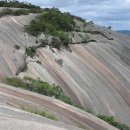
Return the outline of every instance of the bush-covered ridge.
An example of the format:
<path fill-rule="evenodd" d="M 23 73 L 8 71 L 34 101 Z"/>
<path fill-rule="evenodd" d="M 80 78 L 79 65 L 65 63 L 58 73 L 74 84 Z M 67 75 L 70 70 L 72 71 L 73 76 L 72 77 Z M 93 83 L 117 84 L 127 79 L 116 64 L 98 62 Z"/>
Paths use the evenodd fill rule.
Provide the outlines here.
<path fill-rule="evenodd" d="M 67 12 L 61 12 L 59 9 L 55 8 L 45 8 L 40 15 L 36 17 L 36 19 L 31 21 L 30 24 L 25 26 L 25 29 L 29 35 L 31 35 L 37 37 L 42 33 L 43 33 L 47 36 L 51 35 L 52 36 L 51 43 L 47 43 L 46 41 L 46 45 L 52 46 L 53 47 L 59 49 L 62 47 L 68 47 L 68 44 L 72 43 L 72 36 L 70 36 L 70 32 L 76 31 L 76 26 L 75 19 L 84 23 L 84 24 L 86 23 L 85 20 L 79 17 L 74 16 Z M 80 31 L 81 33 L 81 30 Z"/>
<path fill-rule="evenodd" d="M 23 15 L 28 15 L 29 14 L 29 10 L 22 9 L 14 10 L 6 8 L 7 9 L 2 9 L 4 10 L 0 11 L 0 17 L 2 17 L 8 15 L 12 15 L 16 16 Z"/>
<path fill-rule="evenodd" d="M 6 8 L 0 11 L 0 17 L 2 17 L 8 15 L 20 16 L 21 15 L 29 15 L 29 13 L 40 13 L 41 11 L 42 10 L 34 9 L 20 9 L 14 10 L 7 8 Z"/>
<path fill-rule="evenodd" d="M 35 5 L 33 5 L 30 3 L 20 2 L 16 0 L 14 1 L 15 0 L 10 1 L 12 0 L 5 2 L 7 1 L 0 1 L 0 7 L 7 7 L 20 8 L 34 9 L 40 9 L 40 7 Z"/>
<path fill-rule="evenodd" d="M 43 32 L 43 33 L 48 34 L 55 36 L 59 36 L 61 33 L 71 31 L 74 29 L 75 23 L 73 20 L 73 17 L 70 15 L 69 14 L 60 12 L 57 8 L 53 8 L 51 9 L 44 9 L 44 10 L 36 19 L 31 21 L 30 25 L 26 26 L 26 28 L 27 32 L 31 34 L 32 35 L 36 36 Z"/>

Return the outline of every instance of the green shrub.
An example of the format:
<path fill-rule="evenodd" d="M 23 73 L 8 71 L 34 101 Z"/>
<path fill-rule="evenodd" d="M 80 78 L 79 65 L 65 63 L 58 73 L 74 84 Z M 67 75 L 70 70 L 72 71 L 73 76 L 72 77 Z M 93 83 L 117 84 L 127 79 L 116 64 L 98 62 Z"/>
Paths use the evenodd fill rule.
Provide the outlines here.
<path fill-rule="evenodd" d="M 85 30 L 81 32 L 87 33 L 89 32 Z"/>
<path fill-rule="evenodd" d="M 83 107 L 74 103 L 64 92 L 62 88 L 57 85 L 53 84 L 50 84 L 46 82 L 44 82 L 39 79 L 35 79 L 28 77 L 24 77 L 24 79 L 23 80 L 18 78 L 6 78 L 4 82 L 7 84 L 17 87 L 21 88 L 34 92 L 44 95 L 52 97 L 54 96 L 55 98 L 60 100 L 66 103 L 74 106 L 85 111 L 93 113 L 93 112 L 89 110 L 91 109 L 86 109 Z"/>
<path fill-rule="evenodd" d="M 26 89 L 27 88 L 27 84 L 21 79 L 17 78 L 13 77 L 15 78 L 6 78 L 4 82 L 8 84 L 16 87 L 20 87 Z"/>
<path fill-rule="evenodd" d="M 90 37 L 87 35 L 84 37 L 83 38 L 82 43 L 88 43 L 90 41 Z M 93 41 L 93 40 L 92 39 L 92 41 Z"/>
<path fill-rule="evenodd" d="M 99 115 L 101 114 L 97 115 L 97 117 L 105 121 L 115 127 L 121 130 L 130 130 L 130 127 L 129 127 L 126 125 L 116 121 L 113 116 Z"/>
<path fill-rule="evenodd" d="M 13 13 L 12 14 L 16 16 L 23 15 L 28 15 L 29 14 L 29 10 L 21 9 L 20 9 L 13 11 Z"/>
<path fill-rule="evenodd" d="M 74 20 L 73 22 L 73 17 L 72 17 L 66 13 L 64 13 L 60 12 L 57 8 L 53 8 L 51 9 L 44 9 L 44 13 L 43 11 L 39 16 L 39 17 L 35 18 L 37 19 L 32 21 L 29 23 L 31 24 L 26 27 L 27 32 L 31 34 L 32 35 L 37 35 L 42 32 L 55 36 L 58 36 L 59 32 L 60 31 L 64 31 L 64 32 L 68 31 L 72 31 L 75 25 Z"/>
<path fill-rule="evenodd" d="M 28 15 L 29 14 L 29 10 L 22 9 L 14 10 L 14 11 L 10 9 L 6 8 L 7 9 L 3 9 L 0 13 L 0 17 L 2 17 L 8 15 L 13 15 L 17 16 L 22 15 Z"/>
<path fill-rule="evenodd" d="M 20 49 L 20 46 L 16 44 L 15 46 L 14 44 L 14 48 L 18 50 Z"/>
<path fill-rule="evenodd" d="M 61 66 L 63 66 L 63 60 L 61 59 L 55 59 L 56 62 Z"/>
<path fill-rule="evenodd" d="M 41 61 L 36 61 L 36 63 L 41 65 L 42 64 Z"/>
<path fill-rule="evenodd" d="M 36 80 L 37 79 L 33 79 L 29 77 L 25 77 L 23 80 L 18 78 L 9 78 L 5 79 L 5 81 L 4 82 L 10 85 L 17 87 L 26 89 L 31 91 L 36 92 L 40 94 L 52 97 L 53 96 L 57 99 L 62 100 L 62 101 L 72 105 L 73 104 L 74 104 L 70 98 L 66 96 L 63 90 L 63 89 L 58 86 L 54 84 L 51 85 L 46 82 L 44 82 L 38 79 Z"/>
<path fill-rule="evenodd" d="M 0 1 L 0 7 L 9 7 L 18 8 L 22 8 L 35 9 L 40 9 L 38 10 L 42 9 L 38 6 L 32 5 L 30 2 L 29 4 L 22 2 L 20 2 L 16 0 L 14 1 L 6 1 L 8 2 L 4 1 Z"/>
<path fill-rule="evenodd" d="M 51 45 L 50 43 L 51 46 L 60 50 L 62 44 L 60 40 L 57 38 L 53 37 L 52 40 Z"/>
<path fill-rule="evenodd" d="M 81 32 L 81 30 L 79 29 L 75 29 L 76 32 Z"/>
<path fill-rule="evenodd" d="M 29 55 L 32 59 L 34 55 L 35 55 L 36 49 L 35 47 L 28 47 L 30 48 L 26 48 L 25 52 L 28 57 Z"/>
<path fill-rule="evenodd" d="M 74 18 L 82 22 L 86 23 L 86 20 L 78 16 L 73 16 Z"/>
<path fill-rule="evenodd" d="M 10 9 L 6 8 L 1 11 L 0 12 L 0 17 L 2 17 L 6 15 L 12 15 L 13 11 Z"/>
<path fill-rule="evenodd" d="M 28 12 L 36 14 L 38 13 L 41 13 L 43 11 L 40 9 L 35 9 L 33 8 L 28 10 L 30 11 Z"/>
<path fill-rule="evenodd" d="M 63 32 L 59 34 L 59 38 L 61 41 L 62 45 L 67 46 L 69 46 L 67 45 L 71 43 L 71 39 L 70 39 L 68 34 L 67 33 L 63 33 Z"/>
<path fill-rule="evenodd" d="M 29 26 L 25 26 L 25 28 L 27 32 L 28 33 L 33 36 L 36 36 L 40 34 L 43 30 L 43 26 L 44 26 L 46 25 L 41 26 L 43 25 L 39 24 L 39 22 L 35 20 L 33 20 L 31 21 Z"/>

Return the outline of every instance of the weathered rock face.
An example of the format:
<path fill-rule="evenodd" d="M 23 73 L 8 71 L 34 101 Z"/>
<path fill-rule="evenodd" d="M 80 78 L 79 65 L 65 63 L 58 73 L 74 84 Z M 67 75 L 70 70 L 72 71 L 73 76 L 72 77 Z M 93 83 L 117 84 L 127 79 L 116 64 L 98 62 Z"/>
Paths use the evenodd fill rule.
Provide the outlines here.
<path fill-rule="evenodd" d="M 22 77 L 26 75 L 36 78 L 39 77 L 44 80 L 51 83 L 56 83 L 63 87 L 67 94 L 76 102 L 88 108 L 97 113 L 105 114 L 109 114 L 115 116 L 118 120 L 127 124 L 130 126 L 130 70 L 130 38 L 126 36 L 126 37 L 116 33 L 108 29 L 102 28 L 92 24 L 88 24 L 86 29 L 90 30 L 88 34 L 90 38 L 95 40 L 98 42 L 90 42 L 86 44 L 80 44 L 70 45 L 72 52 L 65 50 L 59 51 L 55 49 L 55 51 L 50 50 L 48 47 L 44 48 L 39 48 L 37 51 L 37 56 L 34 57 L 35 60 L 39 60 L 42 64 L 39 64 L 35 62 L 29 62 L 27 72 L 21 73 L 18 75 Z M 10 17 L 0 18 L 0 54 L 0 68 L 2 68 L 0 71 L 0 77 L 9 76 L 14 76 L 16 71 L 24 61 L 23 56 L 23 48 L 27 45 L 35 45 L 35 38 L 27 36 L 25 36 L 24 32 L 23 25 L 27 24 L 36 15 L 29 15 L 31 16 Z M 19 50 L 15 50 L 15 53 L 13 52 L 15 44 L 19 44 L 22 48 Z M 73 34 L 76 35 L 75 43 L 80 41 L 77 34 Z M 57 63 L 57 59 L 62 61 L 62 66 Z M 12 60 L 17 57 L 16 61 Z"/>
<path fill-rule="evenodd" d="M 14 87 L 10 86 L 0 83 L 0 121 L 1 119 L 0 128 L 3 130 L 10 130 L 14 129 L 23 130 L 29 129 L 30 130 L 42 129 L 51 130 L 82 130 L 79 128 L 83 128 L 87 130 L 117 130 L 117 129 L 96 117 L 86 112 L 76 108 L 61 101 L 54 99 L 53 98 L 41 95 Z M 39 115 L 34 114 L 22 111 L 15 108 L 13 107 L 22 108 L 27 108 L 27 110 L 36 110 L 37 113 L 39 111 L 44 112 L 48 112 L 54 116 L 57 120 L 58 121 L 53 121 L 49 119 L 43 117 Z"/>
<path fill-rule="evenodd" d="M 26 112 L 23 111 L 9 106 L 2 103 L 0 103 L 0 121 L 1 119 L 0 128 L 3 130 L 15 130 L 15 129 L 19 130 L 23 129 L 21 130 L 28 130 L 26 129 L 31 130 L 41 129 L 52 130 L 80 130 L 82 129 L 73 126 L 69 126 L 69 125 L 63 123 L 59 123 L 55 121 L 52 121 L 48 119 L 41 116 Z"/>
<path fill-rule="evenodd" d="M 0 74 L 0 78 L 7 77 L 7 76 L 11 76 L 15 75 L 17 71 L 22 64 L 24 64 L 24 58 L 23 53 L 24 55 L 24 50 L 25 46 L 29 46 L 35 44 L 35 38 L 31 37 L 30 37 L 25 33 L 24 32 L 24 25 L 26 25 L 29 21 L 35 17 L 35 15 L 29 15 L 31 16 L 11 17 L 6 17 L 0 18 L 0 69 L 1 67 Z M 15 48 L 15 44 L 16 45 L 20 46 L 20 48 L 19 50 Z"/>
<path fill-rule="evenodd" d="M 60 52 L 58 50 L 57 54 L 63 61 L 63 66 L 61 67 L 55 60 L 55 54 L 51 50 L 43 49 L 39 49 L 37 53 L 39 54 L 38 59 L 42 62 L 42 66 L 35 63 L 30 63 L 29 68 L 26 74 L 30 76 L 32 75 L 35 77 L 39 77 L 44 80 L 49 82 L 56 83 L 62 86 L 63 88 L 69 95 L 72 99 L 86 107 L 89 108 L 98 113 L 105 114 L 109 114 L 115 116 L 119 120 L 123 122 L 129 123 L 130 118 L 129 114 L 130 108 L 130 86 L 129 88 L 130 83 L 129 79 L 130 73 L 130 67 L 128 63 L 124 61 L 124 59 L 128 61 L 127 56 L 128 51 L 123 52 L 123 48 L 118 47 L 123 45 L 122 44 L 114 42 L 114 46 L 108 43 L 90 43 L 87 45 L 72 45 L 71 47 L 72 53 L 64 50 Z M 123 61 L 121 56 L 119 55 L 123 56 Z M 117 43 L 119 46 L 117 47 Z"/>
<path fill-rule="evenodd" d="M 80 128 L 72 127 L 68 125 L 68 126 L 62 123 L 55 122 L 40 116 L 33 114 L 22 111 L 19 110 L 9 106 L 2 104 L 0 104 L 0 121 L 1 119 L 0 128 L 3 130 L 15 130 L 15 129 L 19 130 L 23 129 L 21 130 L 34 130 L 38 129 L 41 130 L 39 129 L 53 130 L 51 129 L 56 130 L 81 130 Z"/>

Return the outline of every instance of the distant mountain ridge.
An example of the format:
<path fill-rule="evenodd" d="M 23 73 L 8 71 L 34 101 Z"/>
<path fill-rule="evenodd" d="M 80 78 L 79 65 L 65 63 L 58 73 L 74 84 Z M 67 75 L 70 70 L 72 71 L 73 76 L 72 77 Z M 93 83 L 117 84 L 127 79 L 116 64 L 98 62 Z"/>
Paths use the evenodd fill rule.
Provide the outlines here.
<path fill-rule="evenodd" d="M 130 36 L 130 30 L 121 30 L 117 31 L 117 32 Z"/>

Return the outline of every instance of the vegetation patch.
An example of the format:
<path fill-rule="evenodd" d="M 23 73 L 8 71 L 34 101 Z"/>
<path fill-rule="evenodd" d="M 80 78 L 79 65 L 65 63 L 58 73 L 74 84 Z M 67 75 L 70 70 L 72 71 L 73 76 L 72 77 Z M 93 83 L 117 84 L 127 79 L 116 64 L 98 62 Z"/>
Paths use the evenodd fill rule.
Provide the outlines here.
<path fill-rule="evenodd" d="M 14 48 L 17 50 L 21 49 L 20 48 L 20 46 L 16 44 L 15 46 L 14 44 Z"/>
<path fill-rule="evenodd" d="M 46 45 L 48 45 L 48 42 L 45 40 L 42 39 L 40 40 L 40 44 L 36 46 L 32 46 L 25 49 L 25 53 L 27 56 L 30 56 L 32 59 L 36 53 L 36 50 L 41 47 L 45 47 Z M 38 44 L 38 43 L 35 43 Z M 37 41 L 37 42 L 39 42 Z"/>
<path fill-rule="evenodd" d="M 17 16 L 22 15 L 28 15 L 29 14 L 29 10 L 22 9 L 14 10 L 7 8 L 6 8 L 1 11 L 0 12 L 0 17 L 2 17 L 8 15 L 13 15 Z"/>
<path fill-rule="evenodd" d="M 55 59 L 56 62 L 61 66 L 63 66 L 63 60 L 61 59 Z"/>
<path fill-rule="evenodd" d="M 41 61 L 36 61 L 36 63 L 41 65 L 42 64 Z"/>
<path fill-rule="evenodd" d="M 28 15 L 29 14 L 29 10 L 21 9 L 17 9 L 19 10 L 12 11 L 12 15 L 18 16 L 23 15 Z"/>
<path fill-rule="evenodd" d="M 75 107 L 85 111 L 93 114 L 94 113 L 90 110 L 92 109 L 87 109 L 81 106 L 76 104 L 66 95 L 65 94 L 62 88 L 57 85 L 53 84 L 51 85 L 46 82 L 44 82 L 38 79 L 33 79 L 29 77 L 24 77 L 24 79 L 16 78 L 6 78 L 4 81 L 5 83 L 15 87 L 23 88 L 24 89 L 34 92 L 44 95 L 51 97 L 55 97 L 55 98 L 60 100 Z"/>
<path fill-rule="evenodd" d="M 75 25 L 75 22 L 73 21 L 73 17 L 70 15 L 69 14 L 60 12 L 57 8 L 54 8 L 50 9 L 44 9 L 44 10 L 36 19 L 31 21 L 30 26 L 29 24 L 26 28 L 27 32 L 31 34 L 31 35 L 35 35 L 36 37 L 39 33 L 43 32 L 47 34 L 49 34 L 55 36 L 59 36 L 59 31 L 63 31 L 64 32 L 68 31 L 72 31 Z"/>
<path fill-rule="evenodd" d="M 60 35 L 60 31 L 64 32 L 71 31 L 72 31 L 75 25 L 75 22 L 73 21 L 73 17 L 67 14 L 68 13 L 64 13 L 60 12 L 57 8 L 54 8 L 50 9 L 44 9 L 42 13 L 34 20 L 31 21 L 30 25 L 26 26 L 26 28 L 27 32 L 31 34 L 32 35 L 36 36 L 41 33 L 43 32 L 47 34 L 53 35 L 54 36 L 58 36 Z"/>
<path fill-rule="evenodd" d="M 55 97 L 55 98 L 60 100 L 66 103 L 74 106 L 85 111 L 92 113 L 93 112 L 89 110 L 91 109 L 86 109 L 83 107 L 74 103 L 64 92 L 62 88 L 57 85 L 53 84 L 50 84 L 46 82 L 44 82 L 39 79 L 35 79 L 28 77 L 24 77 L 24 79 L 22 79 L 14 77 L 15 78 L 6 78 L 4 81 L 5 83 L 10 85 L 13 86 L 21 88 L 34 92 L 44 95 L 51 97 Z"/>
<path fill-rule="evenodd" d="M 26 48 L 25 52 L 28 57 L 29 55 L 32 59 L 34 55 L 35 55 L 36 49 L 35 47 L 28 47 L 30 48 Z"/>
<path fill-rule="evenodd" d="M 49 42 L 49 46 L 56 48 L 60 50 L 63 47 L 67 48 L 69 47 L 68 45 L 72 43 L 72 39 L 70 35 L 69 36 L 69 32 L 75 31 L 79 32 L 83 32 L 82 31 L 79 26 L 78 29 L 75 22 L 75 19 L 82 22 L 86 25 L 86 21 L 80 17 L 74 16 L 67 12 L 62 12 L 58 9 L 57 8 L 53 8 L 49 9 L 50 8 L 45 8 L 42 13 L 38 16 L 37 15 L 36 19 L 31 21 L 30 24 L 25 26 L 25 29 L 29 35 L 31 35 L 37 37 L 42 33 L 49 36 L 49 35 L 53 36 L 51 42 L 50 44 Z"/>
<path fill-rule="evenodd" d="M 40 94 L 52 97 L 56 97 L 55 98 L 67 103 L 72 105 L 73 104 L 74 104 L 71 99 L 67 96 L 65 94 L 62 88 L 61 88 L 57 85 L 53 84 L 51 85 L 46 82 L 44 82 L 38 79 L 33 79 L 29 77 L 25 77 L 23 80 L 18 78 L 8 78 L 5 80 L 5 84 L 6 83 L 13 86 L 21 88 L 32 91 L 32 92 L 36 92 Z"/>
<path fill-rule="evenodd" d="M 80 125 L 76 126 L 82 129 L 86 129 L 84 130 L 88 129 L 82 124 L 78 124 Z"/>
<path fill-rule="evenodd" d="M 25 26 L 26 32 L 33 36 L 37 36 L 36 37 L 42 33 L 53 36 L 52 42 L 51 42 L 50 46 L 51 46 L 58 49 L 62 47 L 60 46 L 66 46 L 71 42 L 69 37 L 68 32 L 73 31 L 75 27 L 75 25 L 74 18 L 68 13 L 63 13 L 56 8 L 53 8 L 49 9 L 44 9 L 42 13 L 38 16 L 37 15 L 36 19 L 31 21 L 29 25 Z"/>
<path fill-rule="evenodd" d="M 71 15 L 73 18 L 86 24 L 86 20 L 78 16 L 72 15 Z"/>
<path fill-rule="evenodd" d="M 45 117 L 49 119 L 57 121 L 57 118 L 53 115 L 45 111 L 41 111 L 36 109 L 28 108 L 23 107 L 22 110 L 32 113 Z"/>
<path fill-rule="evenodd" d="M 42 9 L 38 6 L 33 5 L 30 3 L 25 2 L 27 3 L 24 2 L 20 2 L 16 0 L 10 0 L 8 1 L 0 1 L 0 7 L 8 7 L 17 8 L 21 8 L 34 9 Z"/>
<path fill-rule="evenodd" d="M 121 130 L 130 130 L 130 127 L 129 127 L 126 125 L 116 121 L 114 117 L 112 116 L 101 115 L 97 115 L 97 117 L 105 121 L 111 125 Z"/>
<path fill-rule="evenodd" d="M 40 11 L 32 9 L 20 9 L 14 10 L 7 8 L 6 8 L 1 11 L 0 12 L 0 17 L 2 17 L 8 15 L 20 16 L 21 15 L 29 15 L 29 13 L 39 13 Z"/>
<path fill-rule="evenodd" d="M 66 103 L 76 107 L 92 114 L 105 121 L 111 125 L 121 130 L 130 130 L 130 127 L 129 127 L 126 125 L 116 121 L 113 116 L 99 115 L 95 115 L 92 111 L 91 109 L 87 109 L 81 106 L 76 104 L 67 96 L 65 94 L 63 90 L 63 89 L 58 86 L 54 84 L 51 84 L 51 85 L 46 82 L 44 82 L 39 79 L 33 79 L 29 77 L 24 77 L 24 79 L 23 80 L 18 78 L 6 78 L 4 82 L 7 84 L 17 87 L 21 88 L 34 92 L 44 95 L 52 97 L 56 97 L 55 98 L 60 100 Z M 46 116 L 46 113 L 44 112 L 33 110 L 33 111 L 29 109 L 29 110 L 27 109 L 26 111 L 29 111 L 33 113 L 41 115 Z M 49 116 L 55 120 L 55 117 L 51 116 L 53 117 Z"/>
<path fill-rule="evenodd" d="M 12 0 L 11 2 L 11 0 L 9 1 L 5 2 L 7 1 L 0 1 L 0 7 L 8 7 L 6 8 L 1 11 L 0 12 L 0 17 L 8 15 L 13 15 L 17 16 L 22 15 L 28 15 L 30 13 L 39 13 L 43 10 L 38 6 L 33 5 L 30 3 L 28 3 L 16 1 Z M 11 8 L 19 8 L 14 10 L 13 9 L 9 9 Z"/>

